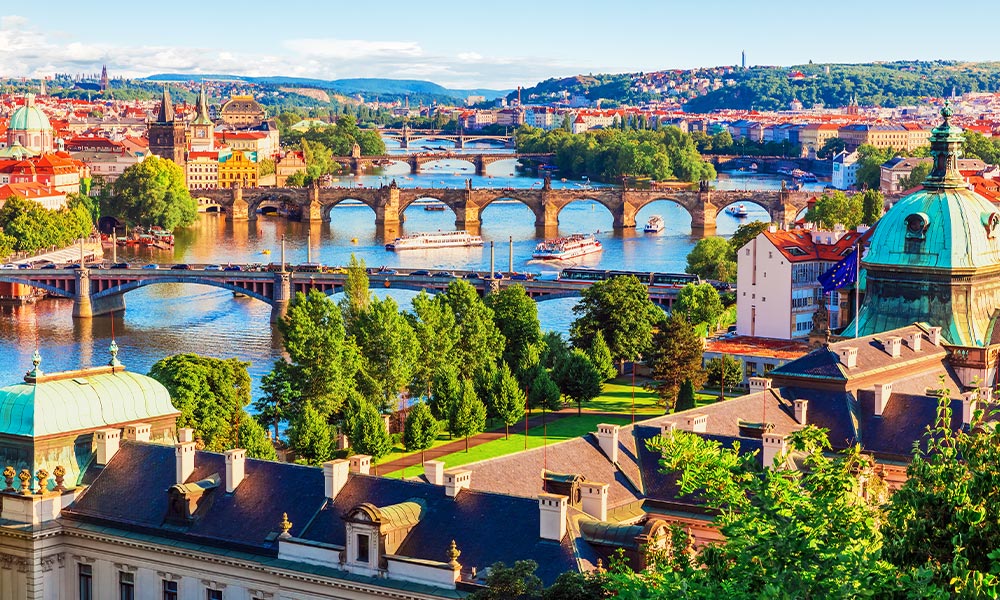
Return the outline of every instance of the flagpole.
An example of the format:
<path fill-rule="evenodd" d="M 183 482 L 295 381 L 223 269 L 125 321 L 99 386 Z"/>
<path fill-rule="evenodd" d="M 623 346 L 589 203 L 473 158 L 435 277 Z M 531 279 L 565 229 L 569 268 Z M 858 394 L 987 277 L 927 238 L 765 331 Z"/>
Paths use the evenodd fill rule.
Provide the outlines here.
<path fill-rule="evenodd" d="M 855 290 L 855 339 L 859 338 L 859 305 L 860 283 L 860 272 L 861 248 L 860 239 L 859 237 L 856 249 L 857 255 L 856 265 Z"/>

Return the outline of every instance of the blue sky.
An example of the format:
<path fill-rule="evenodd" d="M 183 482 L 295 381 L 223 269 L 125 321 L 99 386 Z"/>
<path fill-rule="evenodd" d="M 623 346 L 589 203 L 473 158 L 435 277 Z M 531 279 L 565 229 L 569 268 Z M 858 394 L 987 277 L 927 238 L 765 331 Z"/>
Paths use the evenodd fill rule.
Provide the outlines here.
<path fill-rule="evenodd" d="M 592 72 L 621 72 L 736 64 L 745 48 L 749 64 L 783 64 L 911 59 L 1000 60 L 1000 46 L 991 30 L 975 31 L 976 19 L 997 14 L 993 3 L 977 1 L 949 4 L 919 0 L 903 3 L 850 0 L 836 2 L 703 0 L 698 2 L 621 0 L 460 2 L 452 0 L 374 1 L 291 0 L 262 2 L 251 0 L 90 3 L 50 0 L 41 3 L 15 2 L 0 9 L 0 76 L 32 76 L 95 71 L 106 62 L 111 73 L 133 76 L 163 72 L 289 75 L 320 78 L 379 77 L 427 79 L 451 87 L 512 87 L 550 77 Z M 945 26 L 947 38 L 932 39 L 933 28 Z M 239 15 L 226 12 L 232 4 L 246 7 Z M 941 7 L 957 6 L 961 10 L 951 15 Z"/>

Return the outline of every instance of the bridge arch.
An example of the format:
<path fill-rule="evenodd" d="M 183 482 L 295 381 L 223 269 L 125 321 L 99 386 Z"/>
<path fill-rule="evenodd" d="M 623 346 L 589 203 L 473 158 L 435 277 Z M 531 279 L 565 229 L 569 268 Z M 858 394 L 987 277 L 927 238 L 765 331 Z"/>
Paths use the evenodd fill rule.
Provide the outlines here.
<path fill-rule="evenodd" d="M 376 213 L 377 211 L 374 201 L 358 196 L 347 195 L 321 201 L 322 207 L 322 222 L 330 222 L 331 211 L 338 205 L 346 201 L 354 201 L 366 206 Z"/>
<path fill-rule="evenodd" d="M 0 275 L 0 282 L 20 284 L 43 290 L 53 295 L 66 298 L 75 298 L 75 293 L 60 288 L 24 277 L 10 276 L 4 276 Z"/>
<path fill-rule="evenodd" d="M 536 220 L 536 224 L 544 220 L 544 210 L 539 201 L 532 201 L 516 194 L 500 193 L 491 197 L 484 203 L 478 206 L 478 214 L 481 221 L 484 211 L 496 202 L 504 202 L 511 201 L 516 202 L 524 206 L 534 214 Z"/>
<path fill-rule="evenodd" d="M 462 155 L 457 155 L 452 157 L 447 157 L 435 158 L 418 161 L 418 171 L 422 170 L 428 165 L 440 163 L 456 161 L 462 163 L 475 169 L 476 165 L 474 159 L 466 157 Z"/>
<path fill-rule="evenodd" d="M 616 205 L 599 195 L 589 195 L 583 194 L 565 201 L 562 205 L 558 207 L 557 216 L 562 213 L 563 210 L 571 204 L 581 202 L 594 202 L 606 208 L 613 219 L 622 208 Z"/>
<path fill-rule="evenodd" d="M 405 213 L 407 209 L 416 204 L 418 200 L 432 200 L 440 203 L 444 205 L 457 217 L 457 211 L 453 204 L 454 200 L 449 199 L 443 194 L 438 194 L 428 193 L 430 194 L 408 197 L 404 197 L 400 198 L 399 213 L 401 216 Z"/>
<path fill-rule="evenodd" d="M 178 283 L 202 285 L 224 289 L 245 295 L 261 301 L 269 305 L 273 305 L 273 299 L 236 284 L 213 278 L 201 277 L 175 276 L 166 275 L 132 281 L 121 284 L 91 295 L 91 300 L 97 300 L 107 297 L 121 295 L 149 285 L 169 283 Z"/>
<path fill-rule="evenodd" d="M 248 205 L 248 213 L 252 215 L 256 214 L 263 204 L 277 208 L 283 205 L 292 206 L 301 208 L 303 204 L 300 199 L 292 195 L 288 194 L 266 193 L 268 194 L 261 194 L 246 200 Z"/>

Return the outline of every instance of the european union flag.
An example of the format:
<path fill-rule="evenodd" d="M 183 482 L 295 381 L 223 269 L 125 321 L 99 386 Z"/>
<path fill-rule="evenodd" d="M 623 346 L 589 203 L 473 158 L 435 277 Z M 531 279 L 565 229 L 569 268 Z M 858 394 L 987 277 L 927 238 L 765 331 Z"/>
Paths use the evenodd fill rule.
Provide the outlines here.
<path fill-rule="evenodd" d="M 853 285 L 857 281 L 858 269 L 858 250 L 856 247 L 853 252 L 844 258 L 818 277 L 818 281 L 822 284 L 824 293 L 832 291 Z"/>

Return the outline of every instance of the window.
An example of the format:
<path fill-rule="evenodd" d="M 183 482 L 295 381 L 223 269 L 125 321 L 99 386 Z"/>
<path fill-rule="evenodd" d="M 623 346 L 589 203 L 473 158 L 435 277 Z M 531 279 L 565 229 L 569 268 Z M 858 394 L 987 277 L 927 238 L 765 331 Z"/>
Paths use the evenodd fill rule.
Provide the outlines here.
<path fill-rule="evenodd" d="M 356 560 L 360 562 L 369 562 L 369 536 L 364 534 L 357 534 L 357 547 Z"/>
<path fill-rule="evenodd" d="M 208 589 L 206 592 L 206 600 L 223 600 L 223 594 L 222 590 Z"/>
<path fill-rule="evenodd" d="M 93 569 L 92 565 L 78 563 L 79 595 L 79 600 L 93 600 Z"/>
<path fill-rule="evenodd" d="M 134 600 L 135 598 L 134 573 L 119 571 L 119 600 Z"/>
<path fill-rule="evenodd" d="M 163 600 L 179 600 L 178 591 L 178 583 L 175 581 L 163 580 L 162 583 L 163 592 L 162 597 Z"/>

